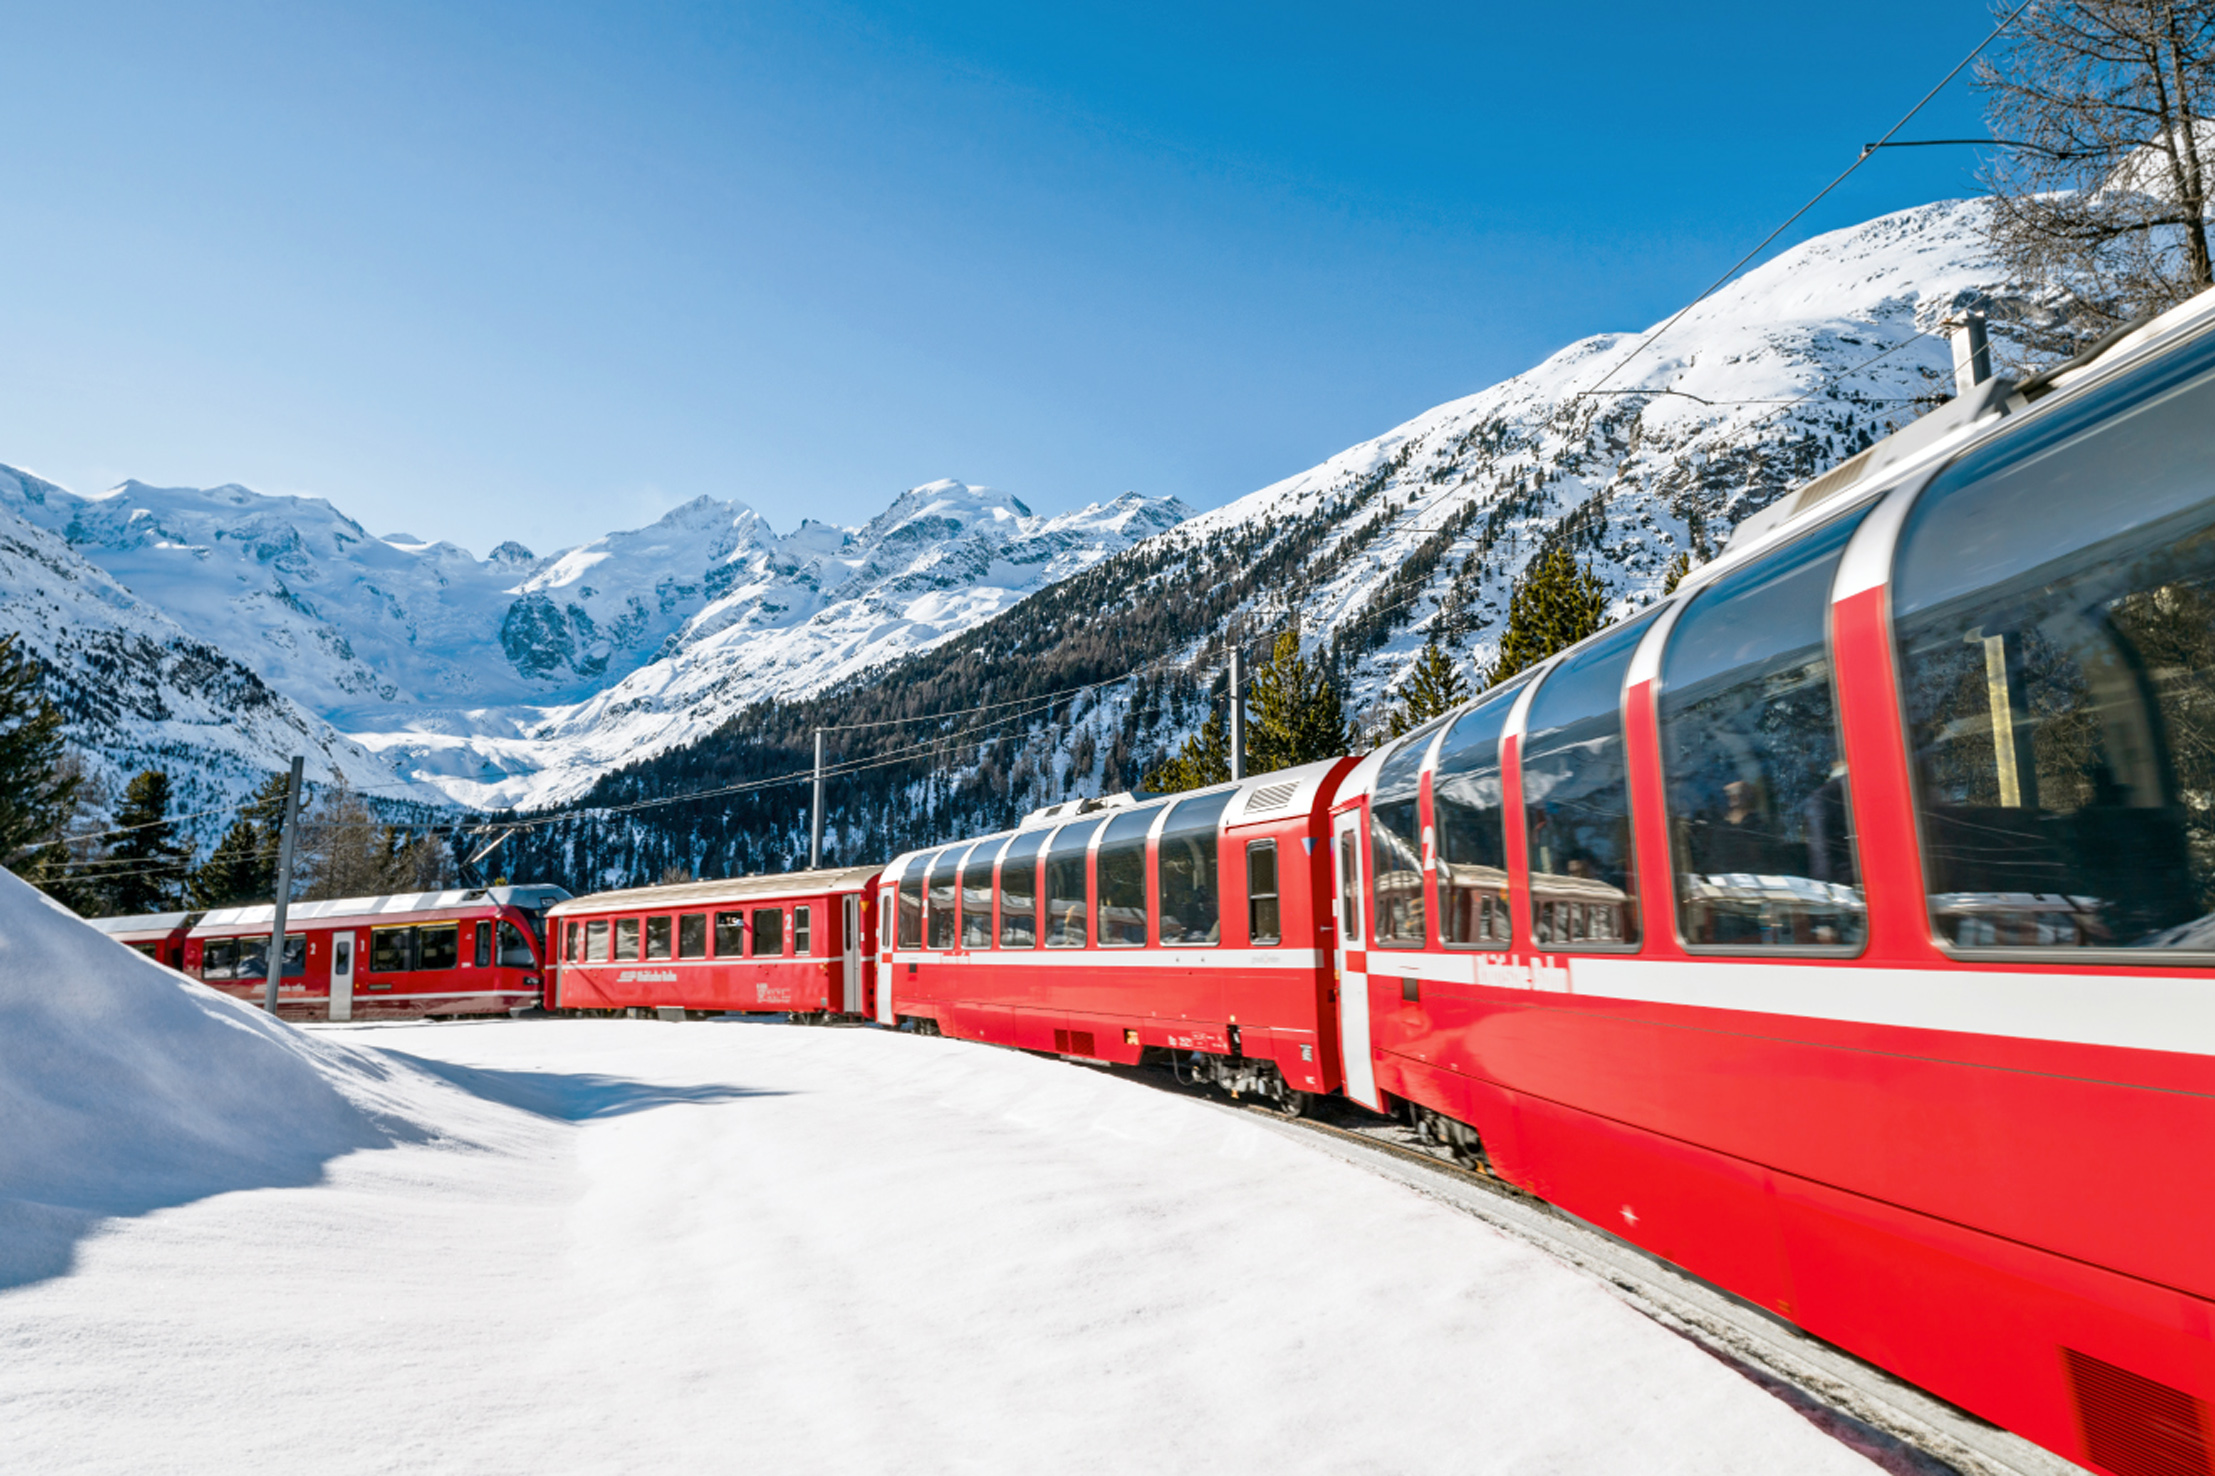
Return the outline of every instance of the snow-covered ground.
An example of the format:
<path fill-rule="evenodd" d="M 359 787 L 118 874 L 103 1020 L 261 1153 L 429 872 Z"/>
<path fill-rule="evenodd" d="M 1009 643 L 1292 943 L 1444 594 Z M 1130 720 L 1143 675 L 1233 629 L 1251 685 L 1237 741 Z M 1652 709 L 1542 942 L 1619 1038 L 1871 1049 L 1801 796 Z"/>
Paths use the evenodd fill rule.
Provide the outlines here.
<path fill-rule="evenodd" d="M 1874 1468 L 1753 1384 L 1580 1276 L 1449 1207 L 1210 1104 L 1016 1052 L 868 1030 L 753 1024 L 546 1021 L 290 1030 L 154 967 L 35 903 L 0 873 L 0 1211 L 41 1255 L 9 1257 L 0 1290 L 0 1471 L 762 1471 L 1866 1472 Z"/>

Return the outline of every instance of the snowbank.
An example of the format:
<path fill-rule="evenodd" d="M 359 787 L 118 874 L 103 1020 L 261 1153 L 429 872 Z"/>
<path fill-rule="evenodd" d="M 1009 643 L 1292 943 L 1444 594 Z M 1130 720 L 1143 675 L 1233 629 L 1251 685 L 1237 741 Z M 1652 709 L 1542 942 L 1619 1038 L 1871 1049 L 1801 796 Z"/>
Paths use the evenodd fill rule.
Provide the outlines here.
<path fill-rule="evenodd" d="M 85 1246 L 76 1273 L 0 1295 L 0 1469 L 14 1471 L 633 1472 L 917 1473 L 1352 1472 L 1870 1476 L 1872 1465 L 1714 1358 L 1615 1300 L 1602 1286 L 1435 1200 L 1210 1105 L 1018 1052 L 871 1030 L 556 1020 L 315 1030 L 317 1038 L 436 1061 L 441 1082 L 401 1069 L 393 1082 L 448 1123 L 477 1113 L 465 1136 L 339 1159 L 318 1186 L 234 1194 L 123 1222 Z"/>
<path fill-rule="evenodd" d="M 402 1117 L 376 1109 L 365 1094 L 386 1069 L 372 1057 L 310 1037 L 166 969 L 92 929 L 5 870 L 0 870 L 0 1288 L 64 1272 L 79 1238 L 101 1217 L 134 1214 L 234 1189 L 312 1183 L 334 1155 L 424 1134 Z"/>

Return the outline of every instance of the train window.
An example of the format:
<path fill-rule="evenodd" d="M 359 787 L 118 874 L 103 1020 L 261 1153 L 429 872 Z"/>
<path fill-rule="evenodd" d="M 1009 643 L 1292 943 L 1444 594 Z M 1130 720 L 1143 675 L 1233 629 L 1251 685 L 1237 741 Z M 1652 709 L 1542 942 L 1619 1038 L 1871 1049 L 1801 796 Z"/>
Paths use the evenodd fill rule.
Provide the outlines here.
<path fill-rule="evenodd" d="M 1225 790 L 1177 802 L 1164 824 L 1156 845 L 1160 913 L 1159 932 L 1162 945 L 1210 945 L 1220 943 L 1222 935 L 1219 831 L 1222 817 L 1237 790 Z"/>
<path fill-rule="evenodd" d="M 1253 946 L 1273 945 L 1282 941 L 1277 846 L 1274 840 L 1250 842 L 1246 850 L 1246 874 L 1249 932 L 1249 944 Z"/>
<path fill-rule="evenodd" d="M 1349 831 L 1341 834 L 1339 847 L 1340 915 L 1344 941 L 1348 944 L 1359 944 L 1362 936 L 1359 890 L 1357 884 L 1359 843 L 1355 832 Z"/>
<path fill-rule="evenodd" d="M 744 915 L 740 911 L 717 912 L 714 916 L 714 955 L 719 958 L 739 957 L 744 951 Z"/>
<path fill-rule="evenodd" d="M 563 924 L 563 961 L 573 963 L 579 961 L 583 929 L 581 924 L 573 921 Z"/>
<path fill-rule="evenodd" d="M 887 888 L 880 894 L 879 907 L 881 946 L 886 951 L 893 949 L 895 941 L 894 919 L 897 908 L 897 888 Z"/>
<path fill-rule="evenodd" d="M 209 940 L 202 945 L 202 956 L 201 977 L 205 980 L 225 980 L 233 978 L 237 954 L 237 943 L 232 940 Z"/>
<path fill-rule="evenodd" d="M 1661 673 L 1660 734 L 1680 933 L 1687 944 L 1734 948 L 1860 946 L 1866 930 L 1826 634 L 1832 580 L 1848 539 L 1861 520 L 1859 513 L 1828 525 L 1764 559 L 1724 576 L 1695 595 L 1669 636 Z"/>
<path fill-rule="evenodd" d="M 644 926 L 644 957 L 649 960 L 667 960 L 673 956 L 673 919 L 665 915 L 646 919 Z"/>
<path fill-rule="evenodd" d="M 1546 674 L 1533 699 L 1521 758 L 1536 945 L 1560 948 L 1607 948 L 1635 944 L 1638 937 L 1629 794 L 1625 765 L 1621 691 L 1628 663 L 1653 618 L 1650 614 L 1604 634 Z"/>
<path fill-rule="evenodd" d="M 266 979 L 268 974 L 269 935 L 246 937 L 235 940 L 230 977 L 242 980 Z M 285 943 L 282 977 L 302 977 L 305 972 L 307 938 L 302 934 L 288 934 Z"/>
<path fill-rule="evenodd" d="M 804 956 L 812 954 L 811 924 L 812 920 L 810 906 L 795 906 L 793 913 L 793 950 L 796 955 Z"/>
<path fill-rule="evenodd" d="M 1430 741 L 1443 719 L 1424 724 L 1403 738 L 1381 766 L 1371 794 L 1371 853 L 1374 944 L 1423 944 L 1426 938 L 1421 820 L 1419 811 L 1420 769 Z"/>
<path fill-rule="evenodd" d="M 1503 949 L 1511 943 L 1505 848 L 1506 816 L 1499 739 L 1525 679 L 1519 678 L 1487 694 L 1483 703 L 1458 719 L 1442 740 L 1433 775 L 1433 810 L 1438 849 L 1437 884 L 1441 937 L 1448 946 Z"/>
<path fill-rule="evenodd" d="M 1146 875 L 1146 838 L 1163 807 L 1152 806 L 1119 813 L 1108 820 L 1095 858 L 1099 895 L 1098 933 L 1100 945 L 1121 947 L 1144 946 L 1149 932 Z"/>
<path fill-rule="evenodd" d="M 370 972 L 377 973 L 409 971 L 415 967 L 414 958 L 416 937 L 414 928 L 400 927 L 373 929 L 368 967 Z"/>
<path fill-rule="evenodd" d="M 690 914 L 681 916 L 678 920 L 678 956 L 682 959 L 700 959 L 706 957 L 708 939 L 707 914 Z"/>
<path fill-rule="evenodd" d="M 951 949 L 956 941 L 958 880 L 961 855 L 960 849 L 948 849 L 933 859 L 927 879 L 926 946 L 933 949 Z"/>
<path fill-rule="evenodd" d="M 918 949 L 923 946 L 924 890 L 923 872 L 928 868 L 928 860 L 917 858 L 909 861 L 909 875 L 900 884 L 898 894 L 898 944 L 901 949 Z"/>
<path fill-rule="evenodd" d="M 963 867 L 960 888 L 960 935 L 963 948 L 989 949 L 993 939 L 992 893 L 993 858 L 1000 848 L 999 841 L 985 841 L 973 848 Z"/>
<path fill-rule="evenodd" d="M 1100 821 L 1068 825 L 1056 833 L 1045 854 L 1047 947 L 1083 947 L 1087 940 L 1087 856 L 1091 838 L 1098 831 Z"/>
<path fill-rule="evenodd" d="M 458 923 L 419 927 L 417 945 L 417 967 L 424 970 L 456 968 L 460 959 Z"/>
<path fill-rule="evenodd" d="M 1934 933 L 1953 947 L 2215 953 L 2215 335 L 1962 456 L 1920 495 L 1901 536 L 1891 596 Z"/>
<path fill-rule="evenodd" d="M 531 945 L 520 928 L 510 921 L 501 920 L 498 930 L 499 947 L 498 964 L 503 967 L 530 968 L 536 966 L 536 956 Z"/>
<path fill-rule="evenodd" d="M 1004 948 L 1031 948 L 1037 945 L 1038 854 L 1051 832 L 1045 828 L 1019 833 L 1010 841 L 999 868 L 1000 946 Z"/>
<path fill-rule="evenodd" d="M 603 919 L 586 922 L 584 960 L 589 963 L 602 963 L 610 961 L 610 924 Z"/>
<path fill-rule="evenodd" d="M 474 955 L 473 962 L 475 967 L 483 968 L 492 966 L 493 944 L 493 925 L 490 920 L 478 921 L 474 926 Z"/>
<path fill-rule="evenodd" d="M 635 918 L 617 919 L 614 924 L 614 961 L 630 962 L 638 960 L 641 931 L 639 921 Z"/>
<path fill-rule="evenodd" d="M 751 955 L 757 957 L 781 956 L 783 952 L 783 914 L 780 908 L 753 909 L 750 920 L 752 939 Z"/>

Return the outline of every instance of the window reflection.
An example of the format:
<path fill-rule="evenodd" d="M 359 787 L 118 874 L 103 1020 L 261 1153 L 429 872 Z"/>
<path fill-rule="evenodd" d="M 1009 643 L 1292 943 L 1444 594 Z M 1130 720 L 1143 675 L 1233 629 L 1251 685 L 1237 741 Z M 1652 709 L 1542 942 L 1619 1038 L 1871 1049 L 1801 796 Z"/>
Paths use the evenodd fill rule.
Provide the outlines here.
<path fill-rule="evenodd" d="M 1826 629 L 1833 576 L 1859 514 L 1828 526 L 1698 592 L 1671 633 L 1663 664 L 1659 712 L 1680 928 L 1687 943 L 1745 947 L 1859 945 L 1866 933 L 1866 911 L 1858 876 Z"/>

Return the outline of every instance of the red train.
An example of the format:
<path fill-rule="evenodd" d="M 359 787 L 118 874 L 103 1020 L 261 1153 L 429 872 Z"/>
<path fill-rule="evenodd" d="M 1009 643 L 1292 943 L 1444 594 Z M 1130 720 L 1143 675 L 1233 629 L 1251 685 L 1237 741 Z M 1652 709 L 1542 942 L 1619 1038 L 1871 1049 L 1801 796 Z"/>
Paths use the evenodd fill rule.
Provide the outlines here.
<path fill-rule="evenodd" d="M 746 1013 L 782 1013 L 798 1017 L 868 1016 L 873 1007 L 866 955 L 875 920 L 870 867 L 623 890 L 565 901 L 549 910 L 559 947 L 558 984 L 547 1007 L 565 1012 L 642 1012 L 665 1009 Z"/>
<path fill-rule="evenodd" d="M 1272 1098 L 1297 1111 L 1312 1094 L 1337 1090 L 1342 1079 L 1334 1021 L 1327 830 L 1330 803 L 1356 759 L 1348 757 L 1167 798 L 1140 801 L 1129 795 L 1061 804 L 1031 815 L 1018 830 L 897 857 L 877 880 L 881 960 L 892 981 L 879 995 L 878 1019 L 960 1037 L 1131 1065 L 1153 1054 L 1232 1090 Z"/>
<path fill-rule="evenodd" d="M 88 925 L 148 957 L 173 969 L 182 969 L 187 935 L 203 914 L 196 912 L 174 912 L 89 919 Z"/>
<path fill-rule="evenodd" d="M 1473 1162 L 2055 1452 L 2115 1476 L 2215 1474 L 2215 784 L 2215 293 L 2054 376 L 1982 387 L 1794 494 L 1663 601 L 1375 753 L 1174 797 L 1077 802 L 850 878 L 876 912 L 875 977 L 848 986 L 879 1021 L 1103 1062 L 1155 1058 L 1297 1109 L 1316 1091 L 1402 1114 Z M 645 918 L 676 906 L 651 891 L 570 905 Z M 783 897 L 800 879 L 753 879 L 758 896 Z"/>
<path fill-rule="evenodd" d="M 277 1013 L 286 1019 L 344 1020 L 511 1013 L 539 1004 L 546 975 L 545 913 L 570 894 L 557 886 L 501 887 L 300 903 L 290 905 Z M 258 1003 L 263 1000 L 274 917 L 272 904 L 207 911 L 183 941 L 182 970 L 219 990 Z"/>

